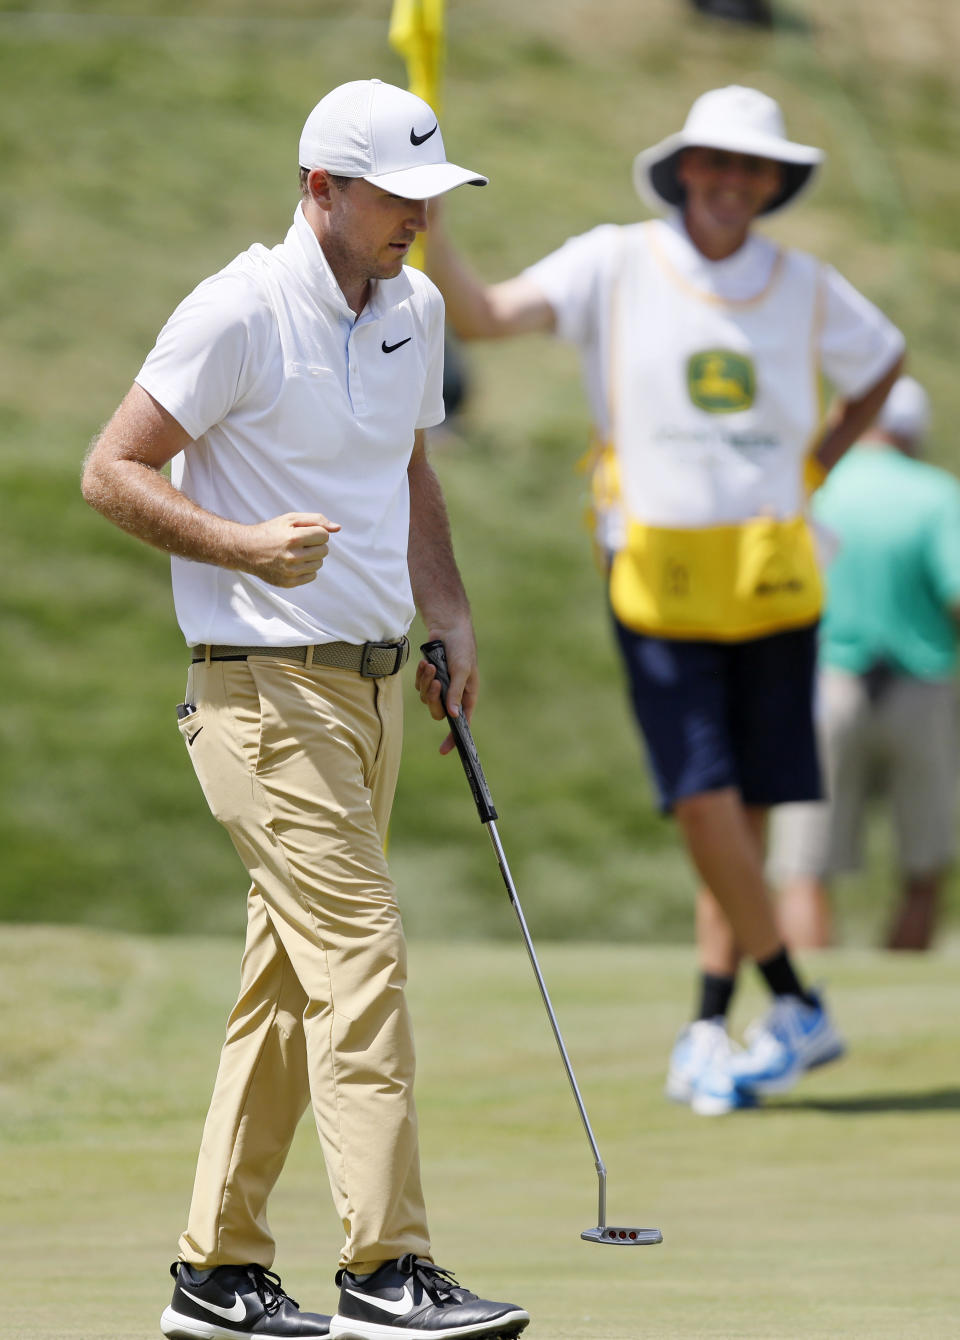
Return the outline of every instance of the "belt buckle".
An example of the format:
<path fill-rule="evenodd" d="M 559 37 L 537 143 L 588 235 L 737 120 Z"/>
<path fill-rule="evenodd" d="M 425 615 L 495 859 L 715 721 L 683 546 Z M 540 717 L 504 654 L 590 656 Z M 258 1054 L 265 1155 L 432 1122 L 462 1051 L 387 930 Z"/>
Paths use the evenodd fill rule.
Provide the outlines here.
<path fill-rule="evenodd" d="M 391 676 L 399 671 L 404 663 L 408 640 L 404 637 L 397 642 L 367 642 L 363 644 L 360 671 L 361 677 L 375 678 Z M 389 651 L 394 652 L 394 665 L 384 673 L 372 667 L 374 653 Z"/>

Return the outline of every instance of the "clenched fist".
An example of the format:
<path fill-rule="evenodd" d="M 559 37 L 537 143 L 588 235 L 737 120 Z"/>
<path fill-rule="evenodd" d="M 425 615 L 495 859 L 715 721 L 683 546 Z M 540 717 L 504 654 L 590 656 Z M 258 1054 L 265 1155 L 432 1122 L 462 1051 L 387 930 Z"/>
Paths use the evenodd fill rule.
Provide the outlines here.
<path fill-rule="evenodd" d="M 306 584 L 314 580 L 328 552 L 330 535 L 340 530 L 339 524 L 330 521 L 321 514 L 293 512 L 245 528 L 242 560 L 237 566 L 272 585 L 289 588 Z"/>

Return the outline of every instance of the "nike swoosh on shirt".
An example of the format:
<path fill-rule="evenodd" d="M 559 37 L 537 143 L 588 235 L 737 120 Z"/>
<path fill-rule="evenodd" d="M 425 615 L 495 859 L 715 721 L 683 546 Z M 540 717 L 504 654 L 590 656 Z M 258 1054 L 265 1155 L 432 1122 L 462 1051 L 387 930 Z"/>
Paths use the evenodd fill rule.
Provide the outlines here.
<path fill-rule="evenodd" d="M 411 128 L 410 137 L 410 141 L 414 146 L 418 146 L 422 144 L 432 136 L 438 128 L 438 123 L 435 123 L 434 127 L 426 133 L 422 135 L 418 135 L 413 127 Z"/>
<path fill-rule="evenodd" d="M 381 349 L 385 353 L 390 353 L 394 351 L 411 340 L 413 337 L 406 337 L 406 338 L 392 345 L 388 345 L 386 341 L 382 341 Z"/>
<path fill-rule="evenodd" d="M 239 1322 L 244 1320 L 246 1316 L 246 1310 L 244 1302 L 240 1297 L 236 1297 L 234 1304 L 231 1308 L 226 1308 L 207 1302 L 183 1288 L 183 1293 L 195 1303 L 206 1310 L 232 1322 Z"/>
<path fill-rule="evenodd" d="M 397 1316 L 407 1315 L 413 1311 L 416 1305 L 410 1291 L 405 1289 L 401 1298 L 397 1300 L 392 1300 L 384 1298 L 374 1298 L 367 1294 L 360 1293 L 348 1288 L 345 1291 L 369 1305 Z"/>

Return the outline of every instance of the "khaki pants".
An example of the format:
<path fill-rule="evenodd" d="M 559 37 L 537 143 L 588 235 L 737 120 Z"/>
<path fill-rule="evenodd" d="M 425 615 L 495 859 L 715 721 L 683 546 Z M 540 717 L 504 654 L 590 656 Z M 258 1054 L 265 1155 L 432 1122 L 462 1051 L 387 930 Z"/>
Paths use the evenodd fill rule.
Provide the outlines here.
<path fill-rule="evenodd" d="M 347 1234 L 340 1263 L 362 1272 L 407 1252 L 429 1257 L 413 1096 L 414 1050 L 404 992 L 406 968 L 402 927 L 383 847 L 399 763 L 402 728 L 400 676 L 375 680 L 351 672 L 258 657 L 191 666 L 185 699 L 198 709 L 179 724 L 212 814 L 226 827 L 252 879 L 239 999 L 231 1014 L 203 1136 L 187 1229 L 179 1241 L 182 1258 L 200 1268 L 232 1263 L 272 1264 L 275 1246 L 265 1208 L 304 1109 L 311 1101 L 336 1208 Z"/>
<path fill-rule="evenodd" d="M 820 749 L 824 761 L 829 803 L 787 805 L 775 811 L 771 829 L 770 864 L 772 875 L 781 879 L 804 877 L 823 879 L 862 868 L 864 827 L 868 801 L 877 790 L 889 794 L 900 872 L 907 876 L 929 875 L 947 869 L 954 855 L 957 776 L 956 690 L 953 683 L 895 676 L 873 703 L 863 678 L 829 666 L 819 672 L 817 726 Z"/>

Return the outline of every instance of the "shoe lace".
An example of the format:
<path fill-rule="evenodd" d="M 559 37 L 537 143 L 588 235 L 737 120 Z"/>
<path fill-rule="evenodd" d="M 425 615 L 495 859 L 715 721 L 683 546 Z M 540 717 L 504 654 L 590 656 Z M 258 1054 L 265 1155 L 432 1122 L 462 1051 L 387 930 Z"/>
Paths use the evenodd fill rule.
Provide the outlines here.
<path fill-rule="evenodd" d="M 295 1308 L 299 1308 L 299 1304 L 282 1289 L 280 1276 L 258 1265 L 248 1266 L 248 1272 L 253 1283 L 258 1297 L 267 1315 L 272 1316 L 278 1312 L 286 1300 Z"/>
<path fill-rule="evenodd" d="M 412 1253 L 408 1253 L 397 1260 L 397 1269 L 401 1272 L 407 1274 L 419 1281 L 424 1290 L 439 1307 L 448 1302 L 462 1301 L 465 1292 L 454 1277 L 452 1271 L 437 1266 L 431 1262 L 417 1257 Z M 456 1292 L 460 1293 L 459 1299 Z"/>

